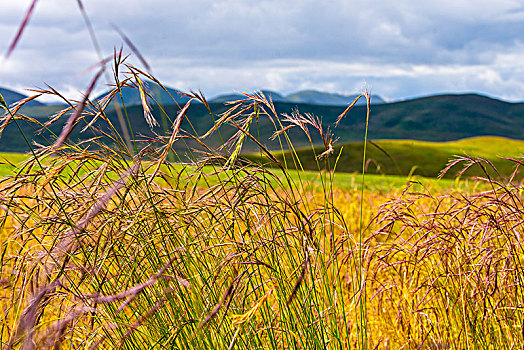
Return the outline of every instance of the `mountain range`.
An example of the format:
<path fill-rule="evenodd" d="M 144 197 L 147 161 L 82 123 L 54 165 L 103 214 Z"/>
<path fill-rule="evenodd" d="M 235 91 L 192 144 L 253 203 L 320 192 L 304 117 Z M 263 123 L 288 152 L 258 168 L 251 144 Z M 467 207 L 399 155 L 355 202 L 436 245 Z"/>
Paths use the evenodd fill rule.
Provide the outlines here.
<path fill-rule="evenodd" d="M 293 103 L 310 104 L 332 106 L 347 106 L 360 95 L 345 95 L 333 93 L 310 90 L 305 90 L 286 95 L 276 92 L 268 90 L 260 90 L 266 97 L 276 103 Z M 166 87 L 167 92 L 154 82 L 146 82 L 146 89 L 151 96 L 150 100 L 153 100 L 163 105 L 179 104 L 184 104 L 190 99 L 180 91 L 172 88 Z M 141 104 L 141 100 L 139 90 L 135 88 L 127 87 L 122 89 L 122 96 L 126 105 L 137 105 Z M 213 97 L 208 100 L 209 103 L 222 103 L 230 101 L 241 100 L 247 98 L 239 93 L 228 93 Z M 379 95 L 371 95 L 371 102 L 374 104 L 386 103 Z M 365 99 L 360 99 L 355 105 L 362 105 L 366 104 Z M 107 95 L 107 91 L 96 98 L 100 99 Z"/>
<path fill-rule="evenodd" d="M 524 139 L 524 103 L 510 103 L 476 94 L 445 94 L 391 103 L 379 103 L 372 105 L 369 132 L 370 139 L 409 139 L 427 141 L 448 141 L 469 137 L 486 135 L 499 136 L 516 139 Z M 277 95 L 271 95 L 279 115 L 290 114 L 297 109 L 303 114 L 311 114 L 320 117 L 325 127 L 332 127 L 337 118 L 351 101 L 347 102 L 343 105 L 325 105 L 288 101 L 289 95 L 282 102 Z M 365 132 L 366 107 L 361 105 L 354 108 L 333 131 L 336 138 L 342 143 L 362 140 Z M 147 137 L 170 132 L 169 128 L 165 129 L 159 128 L 151 132 L 145 120 L 138 92 L 124 89 L 123 93 L 126 104 L 126 110 L 135 134 Z M 191 126 L 185 120 L 181 127 L 187 130 L 195 130 L 200 136 L 212 127 L 213 121 L 206 107 L 199 103 L 193 103 L 187 113 Z M 28 151 L 27 145 L 15 126 L 10 124 L 0 137 L 0 151 Z M 22 123 L 21 127 L 28 138 L 38 143 L 49 144 L 62 127 L 63 122 L 54 124 L 51 128 L 35 134 L 34 125 Z M 279 143 L 270 139 L 275 130 L 273 124 L 266 118 L 260 118 L 258 125 L 253 127 L 256 136 L 260 132 L 260 138 L 268 148 L 279 149 Z M 63 107 L 55 105 L 51 106 L 35 105 L 24 107 L 22 112 L 43 122 L 51 115 Z M 289 134 L 296 147 L 307 146 L 307 139 L 298 128 L 289 129 Z M 215 117 L 226 111 L 228 107 L 219 99 L 209 99 L 209 106 Z M 160 95 L 165 113 L 172 119 L 180 109 L 176 104 L 165 104 L 169 96 Z M 227 139 L 237 131 L 232 126 L 225 126 L 221 131 L 222 138 Z M 152 103 L 153 115 L 160 121 L 165 115 L 156 105 Z M 70 137 L 80 140 L 88 138 L 88 133 L 80 134 L 78 126 Z M 116 127 L 118 123 L 115 112 L 110 108 L 105 113 Z M 181 105 L 186 97 L 173 90 L 171 94 Z M 213 145 L 220 145 L 220 137 L 212 138 L 206 140 Z M 255 145 L 249 142 L 244 146 L 245 151 L 256 150 Z M 313 136 L 313 143 L 321 143 L 320 138 Z M 2 93 L 7 102 L 10 95 Z M 169 125 L 167 119 L 161 125 Z"/>
<path fill-rule="evenodd" d="M 260 90 L 266 97 L 274 102 L 310 104 L 332 106 L 347 106 L 359 95 L 348 95 L 310 90 L 305 90 L 286 95 L 276 92 L 268 90 Z M 151 95 L 147 97 L 150 102 L 155 101 L 161 105 L 184 104 L 190 99 L 180 91 L 166 86 L 166 91 L 155 83 L 148 80 L 145 84 L 145 89 Z M 124 87 L 121 90 L 123 100 L 126 105 L 141 105 L 141 100 L 139 89 L 132 87 Z M 228 93 L 213 97 L 208 100 L 209 103 L 222 103 L 228 101 L 240 100 L 246 97 L 239 93 Z M 5 88 L 0 88 L 0 92 L 9 105 L 27 97 L 27 96 Z M 371 95 L 371 102 L 374 104 L 386 103 L 379 95 Z M 95 97 L 95 99 L 100 101 L 111 92 L 107 91 Z M 41 106 L 45 104 L 34 100 L 29 102 L 28 106 Z M 365 99 L 360 99 L 355 105 L 363 105 L 366 103 Z"/>
<path fill-rule="evenodd" d="M 176 89 L 168 87 L 165 90 L 154 82 L 146 81 L 144 89 L 151 95 L 146 98 L 151 102 L 163 105 L 170 105 L 175 104 L 184 105 L 190 98 L 182 94 L 182 92 Z M 141 96 L 138 88 L 129 86 L 121 89 L 122 98 L 126 106 L 141 105 Z M 110 93 L 110 90 L 95 97 L 95 99 L 100 101 Z"/>
<path fill-rule="evenodd" d="M 353 102 L 359 95 L 345 95 L 334 93 L 324 92 L 312 90 L 304 90 L 293 93 L 292 94 L 284 95 L 268 90 L 261 90 L 263 94 L 274 102 L 309 104 L 331 106 L 346 106 Z M 226 94 L 222 95 L 219 95 L 211 99 L 210 102 L 216 103 L 242 99 L 246 97 L 241 94 Z M 384 99 L 377 95 L 371 95 L 371 103 L 376 104 L 386 103 Z M 366 104 L 366 100 L 362 98 L 357 101 L 356 105 L 362 105 Z"/>

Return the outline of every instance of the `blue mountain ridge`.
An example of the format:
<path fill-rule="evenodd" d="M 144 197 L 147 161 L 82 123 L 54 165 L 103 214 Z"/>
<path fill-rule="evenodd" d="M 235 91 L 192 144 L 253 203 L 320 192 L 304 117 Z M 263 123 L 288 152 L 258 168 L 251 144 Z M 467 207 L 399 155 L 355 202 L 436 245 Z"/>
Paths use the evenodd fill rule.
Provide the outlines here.
<path fill-rule="evenodd" d="M 11 105 L 19 101 L 28 97 L 29 96 L 14 91 L 10 89 L 0 87 L 0 93 L 3 97 L 7 105 Z M 25 104 L 28 106 L 34 107 L 39 106 L 43 106 L 44 104 L 35 100 L 32 100 Z"/>

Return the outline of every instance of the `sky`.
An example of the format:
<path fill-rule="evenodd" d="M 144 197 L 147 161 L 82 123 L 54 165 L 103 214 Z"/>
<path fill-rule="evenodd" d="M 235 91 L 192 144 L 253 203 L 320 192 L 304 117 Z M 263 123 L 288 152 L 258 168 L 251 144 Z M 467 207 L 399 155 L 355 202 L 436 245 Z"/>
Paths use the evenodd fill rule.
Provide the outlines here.
<path fill-rule="evenodd" d="M 524 101 L 524 1 L 506 0 L 398 0 L 370 0 L 366 1 L 334 0 L 82 0 L 105 57 L 112 54 L 114 49 L 123 46 L 125 53 L 133 53 L 112 26 L 119 27 L 144 56 L 155 76 L 166 85 L 186 91 L 200 89 L 208 98 L 223 93 L 268 89 L 286 94 L 306 89 L 349 94 L 359 93 L 365 87 L 389 101 L 440 93 L 479 93 L 511 101 Z M 68 96 L 76 98 L 88 85 L 95 72 L 91 67 L 99 60 L 76 0 L 39 0 L 28 25 L 12 55 L 6 61 L 5 54 L 32 0 L 0 0 L 0 56 L 0 85 L 22 92 L 28 88 L 45 87 L 46 83 Z M 128 62 L 143 67 L 134 54 Z M 97 87 L 98 92 L 107 89 L 103 80 Z"/>

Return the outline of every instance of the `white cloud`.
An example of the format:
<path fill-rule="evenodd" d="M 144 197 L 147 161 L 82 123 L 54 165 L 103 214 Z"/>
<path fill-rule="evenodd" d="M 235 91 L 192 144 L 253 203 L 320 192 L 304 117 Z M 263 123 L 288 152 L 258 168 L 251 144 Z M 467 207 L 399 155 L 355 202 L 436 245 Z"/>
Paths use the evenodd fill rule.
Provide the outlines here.
<path fill-rule="evenodd" d="M 524 74 L 521 66 L 524 56 L 521 34 L 524 30 L 524 8 L 522 1 L 506 0 L 443 0 L 427 2 L 418 0 L 393 1 L 377 0 L 362 2 L 343 0 L 314 1 L 310 0 L 175 0 L 83 0 L 105 54 L 109 54 L 123 42 L 109 25 L 115 23 L 125 32 L 151 64 L 158 77 L 167 84 L 182 89 L 202 89 L 209 95 L 236 90 L 249 90 L 265 88 L 286 92 L 307 88 L 355 93 L 366 81 L 378 94 L 395 98 L 446 91 L 476 91 L 514 100 L 524 100 Z M 0 85 L 14 88 L 41 86 L 44 81 L 71 94 L 84 90 L 90 76 L 78 74 L 99 60 L 75 1 L 67 0 L 40 0 L 31 21 L 10 61 L 0 65 Z M 5 52 L 31 0 L 0 2 L 0 30 L 4 34 L 0 44 L 0 53 Z"/>

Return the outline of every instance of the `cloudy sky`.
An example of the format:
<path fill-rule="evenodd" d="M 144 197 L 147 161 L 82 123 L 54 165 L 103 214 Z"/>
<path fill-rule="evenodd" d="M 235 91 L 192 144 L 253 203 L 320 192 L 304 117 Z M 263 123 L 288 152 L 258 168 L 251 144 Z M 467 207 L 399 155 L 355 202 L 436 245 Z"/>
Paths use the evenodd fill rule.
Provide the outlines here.
<path fill-rule="evenodd" d="M 288 93 L 304 89 L 314 89 L 332 92 L 357 93 L 366 84 L 374 93 L 393 100 L 444 92 L 476 92 L 513 101 L 524 101 L 524 0 L 436 0 L 432 1 L 408 0 L 370 0 L 366 1 L 336 0 L 82 0 L 104 53 L 109 56 L 123 41 L 110 24 L 120 27 L 142 53 L 151 66 L 155 76 L 167 85 L 183 90 L 200 89 L 209 97 L 226 92 L 265 89 Z M 16 49 L 8 60 L 0 59 L 0 85 L 21 91 L 25 88 L 42 87 L 46 83 L 70 96 L 77 96 L 87 85 L 94 71 L 85 71 L 99 60 L 76 0 L 39 0 L 29 24 Z M 32 0 L 1 0 L 0 5 L 0 54 L 4 55 Z M 141 65 L 136 59 L 132 58 L 130 62 Z"/>

